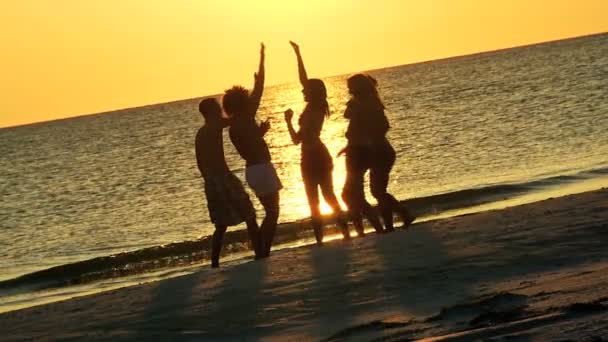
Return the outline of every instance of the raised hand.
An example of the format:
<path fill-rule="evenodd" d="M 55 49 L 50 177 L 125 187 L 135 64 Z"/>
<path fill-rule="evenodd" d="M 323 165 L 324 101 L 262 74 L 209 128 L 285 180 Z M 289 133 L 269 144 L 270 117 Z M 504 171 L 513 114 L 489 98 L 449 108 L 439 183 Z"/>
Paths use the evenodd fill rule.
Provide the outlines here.
<path fill-rule="evenodd" d="M 289 42 L 293 49 L 297 52 L 299 52 L 299 45 L 293 41 L 289 41 Z"/>
<path fill-rule="evenodd" d="M 265 69 L 264 65 L 265 61 L 265 45 L 262 43 L 260 43 L 260 58 L 259 65 L 257 73 L 254 73 L 254 86 L 252 91 L 250 95 L 250 104 L 251 108 L 256 110 L 259 106 L 261 99 L 263 91 L 265 79 Z"/>
<path fill-rule="evenodd" d="M 291 122 L 293 117 L 294 113 L 292 109 L 289 109 L 284 112 L 285 121 L 289 123 Z"/>
<path fill-rule="evenodd" d="M 293 41 L 289 41 L 290 44 L 294 50 L 295 53 L 297 58 L 298 66 L 298 71 L 300 82 L 303 87 L 307 87 L 308 79 L 307 74 L 301 54 L 299 45 Z"/>
<path fill-rule="evenodd" d="M 268 119 L 261 123 L 259 127 L 262 135 L 265 135 L 268 131 L 270 128 L 270 123 Z"/>

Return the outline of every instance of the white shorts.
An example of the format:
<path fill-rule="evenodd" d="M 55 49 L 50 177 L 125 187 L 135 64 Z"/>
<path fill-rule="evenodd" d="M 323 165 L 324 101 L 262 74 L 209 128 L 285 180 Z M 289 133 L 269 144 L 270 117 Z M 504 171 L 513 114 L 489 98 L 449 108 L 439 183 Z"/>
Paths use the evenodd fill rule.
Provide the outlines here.
<path fill-rule="evenodd" d="M 261 197 L 278 192 L 279 190 L 283 188 L 282 184 L 279 179 L 275 169 L 271 162 L 266 164 L 258 164 L 250 166 L 246 168 L 246 180 L 248 184 L 258 197 Z"/>

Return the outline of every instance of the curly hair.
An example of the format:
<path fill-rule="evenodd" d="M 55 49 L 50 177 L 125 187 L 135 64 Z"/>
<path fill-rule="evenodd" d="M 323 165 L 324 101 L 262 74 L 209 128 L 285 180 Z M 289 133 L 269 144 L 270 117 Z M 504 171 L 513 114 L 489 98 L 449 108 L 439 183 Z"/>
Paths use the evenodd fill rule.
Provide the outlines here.
<path fill-rule="evenodd" d="M 249 91 L 245 88 L 241 86 L 235 86 L 225 91 L 222 101 L 222 104 L 225 112 L 231 116 L 236 116 L 244 114 L 246 112 L 249 101 Z"/>

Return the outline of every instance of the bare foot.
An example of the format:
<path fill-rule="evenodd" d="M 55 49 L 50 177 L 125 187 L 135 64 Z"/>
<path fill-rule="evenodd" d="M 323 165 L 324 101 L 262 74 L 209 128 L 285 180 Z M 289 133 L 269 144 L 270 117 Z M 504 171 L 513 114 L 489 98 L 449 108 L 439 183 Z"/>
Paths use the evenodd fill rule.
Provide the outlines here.
<path fill-rule="evenodd" d="M 405 229 L 409 227 L 416 219 L 416 216 L 415 216 L 408 211 L 407 209 L 403 208 L 402 212 L 400 213 L 401 219 L 402 217 L 403 224 L 402 228 Z"/>
<path fill-rule="evenodd" d="M 343 237 L 345 240 L 349 240 L 351 238 L 348 225 L 345 223 L 343 222 L 339 224 Z"/>
<path fill-rule="evenodd" d="M 323 244 L 323 235 L 322 228 L 320 227 L 313 227 L 316 241 L 319 246 Z"/>

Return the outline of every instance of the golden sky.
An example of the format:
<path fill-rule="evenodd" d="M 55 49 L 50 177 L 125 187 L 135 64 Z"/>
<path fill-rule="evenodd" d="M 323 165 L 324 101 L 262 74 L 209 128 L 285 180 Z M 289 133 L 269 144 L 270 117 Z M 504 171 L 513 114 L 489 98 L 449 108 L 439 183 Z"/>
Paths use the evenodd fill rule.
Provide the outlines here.
<path fill-rule="evenodd" d="M 258 45 L 261 40 L 267 44 L 267 84 L 297 81 L 295 61 L 287 40 L 292 39 L 300 43 L 310 76 L 318 77 L 402 64 L 556 39 L 608 31 L 608 1 L 603 0 L 256 0 L 3 0 L 0 4 L 0 88 L 0 127 L 8 126 L 219 93 L 233 84 L 251 85 L 257 62 Z"/>

